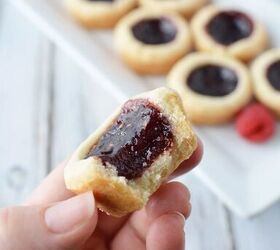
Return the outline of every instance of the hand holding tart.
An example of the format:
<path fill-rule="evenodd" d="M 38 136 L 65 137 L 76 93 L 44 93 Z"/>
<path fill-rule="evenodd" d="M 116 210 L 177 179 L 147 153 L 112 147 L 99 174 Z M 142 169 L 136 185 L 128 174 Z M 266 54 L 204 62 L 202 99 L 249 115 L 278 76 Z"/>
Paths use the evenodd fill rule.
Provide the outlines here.
<path fill-rule="evenodd" d="M 143 207 L 152 193 L 156 191 L 160 185 L 179 165 L 182 161 L 189 158 L 197 147 L 196 137 L 193 132 L 184 112 L 181 100 L 173 90 L 166 88 L 161 88 L 137 96 L 129 100 L 121 107 L 95 132 L 81 144 L 72 156 L 65 169 L 64 175 L 66 187 L 76 193 L 80 193 L 92 190 L 94 194 L 99 208 L 109 214 L 115 216 L 121 216 Z"/>

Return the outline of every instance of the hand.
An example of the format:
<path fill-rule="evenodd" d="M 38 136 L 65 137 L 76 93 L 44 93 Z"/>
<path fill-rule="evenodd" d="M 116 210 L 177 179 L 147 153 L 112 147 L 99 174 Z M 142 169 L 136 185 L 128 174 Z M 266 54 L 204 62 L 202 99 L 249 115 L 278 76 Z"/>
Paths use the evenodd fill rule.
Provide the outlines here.
<path fill-rule="evenodd" d="M 2 250 L 62 250 L 66 249 L 73 250 L 104 250 L 108 249 L 117 250 L 180 250 L 184 249 L 184 229 L 185 219 L 189 216 L 191 209 L 189 192 L 185 186 L 177 182 L 164 183 L 150 199 L 145 208 L 122 218 L 115 218 L 107 215 L 97 210 L 92 192 L 85 193 L 74 197 L 72 193 L 65 189 L 63 175 L 64 164 L 62 164 L 49 175 L 33 193 L 23 206 L 0 209 L 0 245 Z M 184 162 L 173 174 L 172 178 L 189 171 L 200 161 L 202 154 L 202 148 L 201 144 L 190 159 Z"/>

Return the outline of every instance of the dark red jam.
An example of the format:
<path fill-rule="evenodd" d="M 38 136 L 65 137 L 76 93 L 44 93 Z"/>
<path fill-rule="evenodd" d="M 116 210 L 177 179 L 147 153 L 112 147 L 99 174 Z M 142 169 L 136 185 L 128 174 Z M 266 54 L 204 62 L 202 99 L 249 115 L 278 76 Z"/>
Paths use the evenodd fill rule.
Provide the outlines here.
<path fill-rule="evenodd" d="M 187 83 L 190 88 L 194 91 L 200 94 L 210 96 L 219 97 L 227 95 L 231 93 L 237 87 L 238 81 L 238 77 L 236 73 L 232 69 L 222 66 L 208 64 L 199 67 L 193 70 L 190 74 L 187 79 Z"/>
<path fill-rule="evenodd" d="M 173 135 L 171 126 L 168 120 L 155 105 L 144 99 L 138 99 L 136 100 L 131 100 L 125 103 L 120 114 L 116 119 L 112 126 L 108 128 L 107 132 L 101 137 L 96 145 L 95 144 L 86 157 L 96 156 L 100 158 L 105 166 L 107 162 L 116 167 L 119 176 L 123 176 L 130 180 L 142 176 L 143 173 L 162 153 L 171 148 L 173 141 Z"/>
<path fill-rule="evenodd" d="M 252 34 L 253 30 L 253 23 L 251 19 L 245 14 L 241 12 L 237 11 L 225 11 L 219 13 L 211 19 L 207 26 L 207 31 L 211 36 L 214 40 L 221 44 L 225 45 L 229 45 L 240 40 L 248 37 Z"/>
<path fill-rule="evenodd" d="M 145 44 L 154 45 L 165 44 L 170 42 L 175 39 L 177 32 L 177 28 L 173 22 L 169 19 L 164 17 L 160 18 L 155 18 L 145 19 L 135 24 L 132 28 L 132 32 L 135 38 Z"/>
<path fill-rule="evenodd" d="M 278 60 L 270 65 L 267 70 L 267 77 L 270 83 L 276 90 L 280 91 L 280 60 Z"/>

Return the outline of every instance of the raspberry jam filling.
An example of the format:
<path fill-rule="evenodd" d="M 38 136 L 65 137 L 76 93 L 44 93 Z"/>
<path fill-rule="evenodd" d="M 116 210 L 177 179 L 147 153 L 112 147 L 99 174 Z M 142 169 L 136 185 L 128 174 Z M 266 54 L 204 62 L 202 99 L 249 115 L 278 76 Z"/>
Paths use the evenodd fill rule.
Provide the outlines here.
<path fill-rule="evenodd" d="M 238 77 L 236 73 L 232 69 L 222 66 L 207 64 L 209 65 L 204 65 L 197 68 L 193 70 L 190 74 L 187 79 L 187 83 L 190 88 L 194 91 L 202 95 L 218 97 L 224 96 L 229 94 L 234 91 L 237 86 L 238 82 Z"/>
<path fill-rule="evenodd" d="M 235 42 L 248 37 L 252 34 L 253 30 L 253 23 L 251 19 L 245 14 L 241 12 L 237 11 L 224 11 L 219 13 L 211 19 L 206 28 L 208 33 L 211 35 L 214 40 L 221 44 L 225 45 L 229 45 Z"/>
<path fill-rule="evenodd" d="M 164 152 L 171 148 L 174 138 L 169 121 L 155 105 L 144 99 L 137 99 L 135 100 L 131 100 L 125 103 L 120 114 L 116 119 L 112 125 L 92 148 L 86 157 L 97 156 L 102 160 L 104 166 L 108 163 L 116 167 L 119 176 L 123 176 L 130 180 L 142 176 L 143 172 Z"/>
<path fill-rule="evenodd" d="M 175 39 L 177 32 L 177 28 L 173 22 L 169 19 L 164 17 L 160 18 L 152 18 L 143 20 L 135 24 L 132 28 L 132 32 L 135 38 L 140 41 L 144 43 L 144 44 L 155 45 L 165 44 L 170 42 Z"/>
<path fill-rule="evenodd" d="M 267 70 L 267 77 L 270 83 L 276 90 L 280 91 L 280 60 L 278 60 L 270 65 Z"/>

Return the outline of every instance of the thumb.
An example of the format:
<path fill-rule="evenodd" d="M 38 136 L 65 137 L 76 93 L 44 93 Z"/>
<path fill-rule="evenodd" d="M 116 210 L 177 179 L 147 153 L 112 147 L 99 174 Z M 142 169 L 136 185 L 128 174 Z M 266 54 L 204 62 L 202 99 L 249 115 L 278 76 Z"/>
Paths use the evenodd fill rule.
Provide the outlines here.
<path fill-rule="evenodd" d="M 52 205 L 47 207 L 41 206 L 29 206 L 15 207 L 0 209 L 0 245 L 6 247 L 2 248 L 8 250 L 13 249 L 48 250 L 79 249 L 83 244 L 92 234 L 97 224 L 97 211 L 94 198 L 92 193 L 89 192 Z"/>

